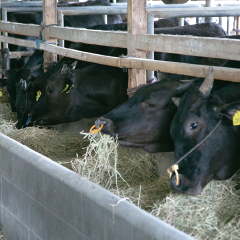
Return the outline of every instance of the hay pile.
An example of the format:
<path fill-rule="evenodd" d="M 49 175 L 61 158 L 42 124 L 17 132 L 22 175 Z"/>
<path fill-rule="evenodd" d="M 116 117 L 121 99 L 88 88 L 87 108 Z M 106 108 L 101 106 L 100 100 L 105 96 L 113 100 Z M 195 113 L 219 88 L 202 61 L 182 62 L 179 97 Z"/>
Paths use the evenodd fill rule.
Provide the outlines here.
<path fill-rule="evenodd" d="M 76 135 L 67 132 L 61 133 L 54 129 L 34 127 L 30 127 L 18 130 L 15 126 L 17 121 L 16 114 L 11 111 L 10 103 L 3 102 L 5 103 L 0 103 L 0 132 L 23 144 L 36 151 L 48 157 L 57 156 L 67 155 L 71 155 L 71 159 L 77 152 L 81 152 L 83 147 L 87 145 L 89 142 L 80 137 Z"/>
<path fill-rule="evenodd" d="M 234 239 L 240 239 L 240 192 L 239 188 L 240 176 L 240 172 L 229 180 L 225 181 L 213 181 L 205 187 L 201 195 L 193 197 L 176 194 L 170 191 L 169 186 L 169 179 L 158 177 L 156 171 L 156 163 L 153 154 L 146 153 L 142 154 L 136 153 L 129 151 L 126 153 L 123 149 L 118 147 L 116 142 L 109 136 L 98 133 L 93 135 L 89 135 L 90 145 L 86 148 L 86 152 L 82 157 L 78 157 L 71 162 L 74 170 L 83 176 L 88 178 L 92 181 L 106 188 L 115 194 L 126 199 L 155 216 L 160 218 L 170 224 L 192 236 L 198 239 L 209 239 L 213 240 Z"/>

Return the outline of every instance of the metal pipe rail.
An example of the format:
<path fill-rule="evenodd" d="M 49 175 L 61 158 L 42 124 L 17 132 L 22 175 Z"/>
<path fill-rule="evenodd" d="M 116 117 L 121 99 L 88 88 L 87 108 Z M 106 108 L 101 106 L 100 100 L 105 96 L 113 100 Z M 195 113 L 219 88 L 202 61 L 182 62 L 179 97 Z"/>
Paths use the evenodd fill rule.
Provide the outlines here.
<path fill-rule="evenodd" d="M 188 2 L 185 4 L 173 4 L 171 5 L 165 4 L 161 1 L 148 1 L 147 4 L 147 6 L 156 6 L 158 5 L 163 8 L 181 8 L 196 7 L 205 5 L 205 1 L 189 2 Z M 17 1 L 15 2 L 3 2 L 2 1 L 1 6 L 6 8 L 7 7 L 42 7 L 42 1 L 33 1 L 29 2 L 21 1 Z M 239 4 L 235 2 L 237 1 L 215 1 L 214 5 L 220 4 L 223 6 L 236 6 Z M 126 3 L 111 3 L 111 6 L 125 6 L 128 4 Z"/>
<path fill-rule="evenodd" d="M 182 9 L 174 8 L 165 8 L 147 7 L 147 12 L 152 14 L 156 17 L 162 18 L 173 17 L 181 18 L 184 17 L 212 17 L 235 16 L 239 16 L 240 3 L 236 6 L 226 7 L 225 6 L 219 7 L 206 7 L 180 8 Z M 89 7 L 82 7 L 56 8 L 60 11 L 65 15 L 86 15 L 97 14 L 101 15 L 120 14 L 127 14 L 127 8 L 120 7 L 116 8 L 111 6 L 104 6 L 106 7 L 100 6 L 91 6 Z M 17 8 L 3 8 L 4 11 L 9 12 L 23 12 L 27 11 L 26 8 L 19 7 Z M 42 9 L 38 7 L 34 7 L 28 10 L 35 11 L 42 11 Z"/>
<path fill-rule="evenodd" d="M 237 6 L 233 7 L 206 7 L 192 8 L 172 9 L 165 9 L 161 10 L 157 8 L 153 9 L 153 8 L 148 10 L 148 12 L 154 15 L 154 17 L 164 18 L 173 17 L 181 18 L 184 17 L 218 17 L 235 16 L 239 16 L 240 14 L 240 3 L 237 8 Z"/>

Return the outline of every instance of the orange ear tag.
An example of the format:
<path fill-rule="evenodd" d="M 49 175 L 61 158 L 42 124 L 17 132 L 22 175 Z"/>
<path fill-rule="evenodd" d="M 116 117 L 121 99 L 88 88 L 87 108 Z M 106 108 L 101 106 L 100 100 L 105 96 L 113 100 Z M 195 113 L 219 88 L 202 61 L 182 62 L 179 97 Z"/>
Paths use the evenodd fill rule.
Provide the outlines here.
<path fill-rule="evenodd" d="M 238 110 L 237 110 L 233 117 L 233 125 L 236 126 L 240 125 L 240 111 Z"/>

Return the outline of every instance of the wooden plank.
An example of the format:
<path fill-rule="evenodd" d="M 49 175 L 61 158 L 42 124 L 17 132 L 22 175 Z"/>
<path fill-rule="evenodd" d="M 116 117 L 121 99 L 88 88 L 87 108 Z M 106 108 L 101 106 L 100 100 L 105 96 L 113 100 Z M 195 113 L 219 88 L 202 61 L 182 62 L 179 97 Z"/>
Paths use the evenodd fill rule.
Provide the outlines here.
<path fill-rule="evenodd" d="M 225 16 L 239 16 L 240 14 L 240 7 L 236 6 L 234 7 L 215 7 L 207 8 L 209 7 L 189 8 L 181 8 L 177 9 L 173 8 L 164 9 L 160 10 L 159 8 L 154 8 L 148 9 L 148 12 L 153 14 L 156 17 L 162 18 L 175 17 L 179 18 L 184 17 L 211 17 L 216 16 L 220 17 Z"/>
<path fill-rule="evenodd" d="M 17 59 L 15 58 L 19 59 L 23 56 L 33 56 L 31 55 L 35 52 L 31 51 L 19 51 L 17 52 L 10 52 L 10 59 Z"/>
<path fill-rule="evenodd" d="M 46 25 L 55 24 L 57 24 L 57 4 L 56 0 L 43 0 L 43 27 L 44 25 L 43 37 L 44 41 L 46 41 L 50 43 L 56 43 L 57 41 L 57 39 L 50 39 L 49 34 L 49 27 L 45 27 Z M 53 52 L 46 52 L 45 50 L 44 55 L 44 62 L 50 62 L 57 61 L 57 55 L 52 53 Z"/>
<path fill-rule="evenodd" d="M 141 49 L 148 51 L 154 51 L 172 53 L 187 55 L 196 56 L 206 57 L 227 59 L 236 60 L 240 60 L 240 40 L 234 39 L 215 38 L 199 37 L 191 36 L 169 35 L 160 34 L 158 35 L 142 35 L 138 34 L 136 37 L 136 48 Z M 164 42 L 164 44 L 160 43 Z"/>
<path fill-rule="evenodd" d="M 4 31 L 10 33 L 19 34 L 27 36 L 33 36 L 38 37 L 39 35 L 40 27 L 39 25 L 29 24 L 16 23 L 10 22 L 0 21 L 0 27 L 1 31 Z"/>
<path fill-rule="evenodd" d="M 186 55 L 207 57 L 227 59 L 240 60 L 240 47 L 239 40 L 235 39 L 214 38 L 190 36 L 166 35 L 162 34 L 156 35 L 140 34 L 136 34 L 135 45 L 137 49 L 141 49 L 145 51 L 153 51 L 173 53 Z M 52 38 L 62 39 L 72 41 L 106 46 L 126 48 L 127 46 L 127 32 L 115 32 L 95 30 L 78 29 L 54 26 L 55 27 L 49 27 L 50 29 L 49 37 Z M 37 25 L 12 23 L 0 21 L 0 30 L 18 34 L 38 36 L 40 27 Z M 164 42 L 164 44 L 160 43 Z"/>
<path fill-rule="evenodd" d="M 147 32 L 147 14 L 146 10 L 147 0 L 137 1 L 139 0 L 128 0 L 128 15 L 127 13 L 128 21 L 128 35 L 127 44 L 128 56 L 140 58 L 146 58 L 147 51 L 142 51 L 136 48 L 136 34 L 146 34 Z M 130 68 L 132 69 L 128 69 L 128 88 L 133 88 L 140 85 L 141 84 L 145 84 L 146 82 L 146 71 L 141 69 L 136 69 Z"/>
<path fill-rule="evenodd" d="M 127 33 L 120 31 L 113 32 L 109 31 L 93 30 L 89 30 L 82 28 L 77 28 L 63 27 L 55 26 L 53 27 L 49 27 L 49 38 L 60 39 L 76 42 L 80 42 L 99 45 L 115 47 L 126 48 L 127 46 Z M 41 26 L 32 24 L 12 23 L 10 22 L 0 21 L 0 30 L 5 31 L 11 33 L 19 34 L 27 36 L 34 36 L 39 37 L 40 27 Z"/>
<path fill-rule="evenodd" d="M 50 27 L 50 30 L 49 37 L 54 38 L 66 40 L 76 42 L 81 42 L 91 44 L 95 44 L 105 46 L 115 47 L 126 48 L 127 46 L 127 34 L 128 33 L 119 31 L 113 32 L 109 31 L 93 30 L 89 30 L 81 28 L 60 27 L 56 26 L 57 27 Z"/>
<path fill-rule="evenodd" d="M 0 42 L 5 42 L 9 44 L 11 44 L 27 47 L 32 48 L 36 48 L 36 42 L 31 40 L 20 39 L 11 37 L 1 36 L 0 37 Z"/>
<path fill-rule="evenodd" d="M 156 71 L 160 69 L 163 72 L 167 72 L 177 74 L 192 76 L 201 77 L 205 77 L 205 74 L 210 66 L 190 64 L 169 62 L 152 60 L 146 59 L 133 58 L 133 57 L 122 58 L 106 56 L 101 55 L 78 51 L 76 50 L 63 48 L 44 43 L 40 43 L 40 49 L 48 51 L 57 54 L 85 61 L 117 67 L 124 68 L 135 68 L 140 69 L 151 70 Z M 240 69 L 227 68 L 221 67 L 213 67 L 214 71 L 214 78 L 216 79 L 236 82 L 240 82 Z M 35 48 L 36 44 L 34 41 L 18 39 L 4 36 L 0 36 L 0 42 L 8 42 L 9 44 L 13 44 L 23 46 Z"/>

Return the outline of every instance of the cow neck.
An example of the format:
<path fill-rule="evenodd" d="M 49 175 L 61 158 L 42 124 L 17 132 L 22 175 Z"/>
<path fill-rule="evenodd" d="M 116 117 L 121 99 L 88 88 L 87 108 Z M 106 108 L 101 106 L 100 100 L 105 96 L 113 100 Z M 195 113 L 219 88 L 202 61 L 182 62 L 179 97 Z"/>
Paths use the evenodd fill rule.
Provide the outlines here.
<path fill-rule="evenodd" d="M 177 170 L 179 169 L 178 164 L 182 161 L 190 154 L 194 151 L 206 141 L 213 133 L 219 126 L 221 124 L 222 120 L 220 120 L 217 124 L 207 136 L 200 142 L 191 149 L 183 156 L 173 165 L 171 167 L 167 169 L 167 171 L 171 179 L 171 177 L 174 170 L 176 177 L 176 185 L 179 185 L 179 178 Z"/>

